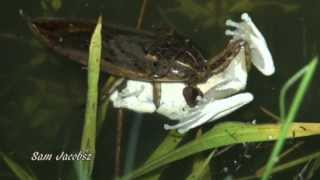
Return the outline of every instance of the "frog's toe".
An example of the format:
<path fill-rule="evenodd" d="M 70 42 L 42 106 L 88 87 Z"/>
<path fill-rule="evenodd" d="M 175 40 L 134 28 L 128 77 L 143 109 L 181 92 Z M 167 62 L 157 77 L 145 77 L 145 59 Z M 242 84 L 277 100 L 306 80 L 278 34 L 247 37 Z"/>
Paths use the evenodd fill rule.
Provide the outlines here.
<path fill-rule="evenodd" d="M 231 27 L 240 28 L 240 24 L 230 19 L 227 19 L 225 23 L 226 25 Z"/>
<path fill-rule="evenodd" d="M 190 130 L 191 129 L 195 128 L 204 124 L 209 121 L 212 117 L 212 115 L 210 114 L 202 113 L 198 115 L 199 116 L 194 117 L 189 121 L 193 123 L 191 123 L 187 126 L 182 127 L 178 129 L 179 134 L 180 133 L 184 133 Z"/>
<path fill-rule="evenodd" d="M 214 117 L 213 117 L 207 122 L 210 122 L 221 118 L 235 111 L 245 105 L 253 101 L 254 97 L 251 93 L 247 92 L 245 92 L 243 93 L 237 94 L 227 98 L 220 100 L 221 105 L 224 104 L 224 109 L 223 109 L 217 110 L 217 112 Z M 216 108 L 218 109 L 218 107 Z"/>
<path fill-rule="evenodd" d="M 164 125 L 164 129 L 168 130 L 177 129 L 180 134 L 184 133 L 196 126 L 193 125 L 198 122 L 202 117 L 204 115 L 202 112 L 203 107 L 198 105 L 195 107 L 191 108 L 188 114 L 187 115 L 180 118 L 180 122 L 174 125 L 170 125 L 166 124 Z M 203 124 L 202 122 L 201 124 Z"/>
<path fill-rule="evenodd" d="M 164 124 L 164 129 L 167 130 L 179 129 L 183 129 L 187 127 L 191 124 L 193 123 L 192 120 L 193 119 L 189 119 L 178 123 L 174 125 Z"/>
<path fill-rule="evenodd" d="M 241 19 L 246 22 L 251 22 L 252 21 L 250 17 L 247 13 L 243 13 L 241 16 Z"/>
<path fill-rule="evenodd" d="M 246 34 L 245 35 L 242 31 L 238 30 L 234 30 L 234 31 L 228 29 L 225 31 L 225 35 L 228 36 L 232 36 L 232 39 L 233 41 L 241 39 L 245 40 L 247 39 Z"/>
<path fill-rule="evenodd" d="M 228 29 L 225 31 L 225 35 L 230 36 L 235 36 L 237 33 L 234 31 Z"/>
<path fill-rule="evenodd" d="M 250 17 L 247 13 L 243 13 L 241 16 L 242 22 L 236 22 L 229 19 L 226 21 L 226 25 L 235 28 L 234 30 L 227 30 L 225 31 L 225 35 L 229 36 L 233 36 L 233 40 L 237 39 L 235 40 L 241 39 L 251 43 L 255 41 L 251 41 L 251 37 L 249 36 L 256 36 L 259 38 L 263 39 L 262 35 L 261 34 L 252 21 Z"/>

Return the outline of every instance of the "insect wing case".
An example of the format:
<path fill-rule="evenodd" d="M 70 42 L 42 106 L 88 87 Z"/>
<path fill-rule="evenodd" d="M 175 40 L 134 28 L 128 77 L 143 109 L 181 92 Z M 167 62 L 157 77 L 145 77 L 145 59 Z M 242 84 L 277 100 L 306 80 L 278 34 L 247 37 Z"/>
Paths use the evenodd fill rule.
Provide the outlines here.
<path fill-rule="evenodd" d="M 174 33 L 169 34 L 163 33 L 156 33 L 145 31 L 138 31 L 134 29 L 118 26 L 104 25 L 102 30 L 103 36 L 103 53 L 102 70 L 113 75 L 135 80 L 152 81 L 179 81 L 190 81 L 190 79 L 201 79 L 206 70 L 205 67 L 206 61 L 196 47 L 188 40 Z M 55 18 L 36 18 L 29 21 L 29 24 L 33 32 L 50 48 L 58 53 L 84 65 L 87 65 L 88 51 L 91 36 L 95 26 L 95 22 L 91 21 L 77 20 L 71 20 Z"/>

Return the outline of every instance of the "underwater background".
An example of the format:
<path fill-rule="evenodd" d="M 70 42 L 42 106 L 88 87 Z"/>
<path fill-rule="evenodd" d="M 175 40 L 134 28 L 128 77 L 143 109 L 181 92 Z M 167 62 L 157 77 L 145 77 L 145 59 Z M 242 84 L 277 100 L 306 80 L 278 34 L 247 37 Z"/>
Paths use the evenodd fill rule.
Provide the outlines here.
<path fill-rule="evenodd" d="M 82 134 L 86 101 L 87 71 L 83 66 L 73 62 L 49 50 L 35 38 L 24 19 L 19 14 L 20 9 L 29 17 L 55 17 L 96 20 L 102 14 L 105 23 L 124 25 L 130 27 L 136 27 L 143 1 L 115 0 L 68 0 L 32 0 L 28 1 L 11 0 L 2 3 L 0 7 L 0 134 L 0 155 L 7 157 L 38 179 L 78 179 L 73 161 L 30 161 L 32 153 L 36 151 L 46 153 L 79 152 Z M 271 0 L 167 0 L 159 1 L 149 0 L 146 5 L 141 29 L 152 30 L 156 29 L 173 30 L 192 39 L 207 57 L 211 57 L 223 49 L 228 39 L 224 34 L 225 27 L 224 22 L 228 17 L 238 21 L 241 13 L 247 12 L 265 37 L 275 62 L 276 72 L 272 77 L 265 77 L 254 68 L 250 72 L 246 91 L 253 93 L 255 97 L 253 102 L 228 116 L 204 126 L 203 131 L 209 130 L 219 123 L 231 121 L 250 123 L 254 121 L 258 124 L 278 122 L 268 113 L 279 114 L 279 93 L 284 83 L 295 73 L 311 61 L 313 57 L 319 54 L 320 42 L 320 2 L 313 0 L 308 1 L 286 0 L 279 1 Z M 124 109 L 121 151 L 120 175 L 126 174 L 141 166 L 162 141 L 168 132 L 162 128 L 164 123 L 176 123 L 156 114 L 140 114 Z M 202 179 L 234 179 L 255 175 L 260 168 L 264 166 L 272 150 L 274 142 L 259 142 L 233 145 L 209 162 L 210 174 Z M 106 118 L 99 128 L 96 138 L 96 154 L 92 179 L 113 179 L 115 172 L 117 125 L 117 111 L 110 103 Z M 320 90 L 319 68 L 317 68 L 295 121 L 300 122 L 319 122 Z M 288 149 L 293 149 L 282 161 L 287 162 L 316 153 L 320 151 L 320 136 L 305 137 L 286 140 L 284 151 Z M 272 179 L 319 179 L 320 156 L 273 174 Z M 170 164 L 161 174 L 160 179 L 185 179 L 192 172 L 195 155 L 188 157 Z M 0 160 L 0 179 L 18 179 L 4 158 Z M 197 129 L 185 134 L 182 143 L 190 141 L 196 137 Z M 101 80 L 101 87 L 110 75 L 102 73 Z M 207 150 L 198 155 L 207 157 L 213 150 Z M 288 94 L 288 103 L 292 100 L 294 90 Z"/>

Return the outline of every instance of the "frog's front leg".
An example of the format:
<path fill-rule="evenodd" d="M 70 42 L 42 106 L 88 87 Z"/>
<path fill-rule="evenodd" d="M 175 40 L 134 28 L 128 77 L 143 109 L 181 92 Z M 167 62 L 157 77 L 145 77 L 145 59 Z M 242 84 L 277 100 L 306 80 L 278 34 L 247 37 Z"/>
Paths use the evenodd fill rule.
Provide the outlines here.
<path fill-rule="evenodd" d="M 179 123 L 175 125 L 169 125 L 165 124 L 164 127 L 166 129 L 178 129 L 178 132 L 184 133 L 191 129 L 199 126 L 208 122 L 218 119 L 227 115 L 247 104 L 253 100 L 253 95 L 250 93 L 241 93 L 226 98 L 220 99 L 209 99 L 203 98 L 196 107 L 189 109 L 189 113 L 181 118 Z"/>
<path fill-rule="evenodd" d="M 268 76 L 273 74 L 275 70 L 275 69 L 272 56 L 269 50 L 266 42 L 265 39 L 261 33 L 255 25 L 248 14 L 244 12 L 241 16 L 242 22 L 235 22 L 229 19 L 226 22 L 226 26 L 230 26 L 235 28 L 235 30 L 227 30 L 226 29 L 225 34 L 229 36 L 232 36 L 232 41 L 241 39 L 247 42 L 249 46 L 250 50 L 250 54 L 252 62 L 259 71 Z"/>

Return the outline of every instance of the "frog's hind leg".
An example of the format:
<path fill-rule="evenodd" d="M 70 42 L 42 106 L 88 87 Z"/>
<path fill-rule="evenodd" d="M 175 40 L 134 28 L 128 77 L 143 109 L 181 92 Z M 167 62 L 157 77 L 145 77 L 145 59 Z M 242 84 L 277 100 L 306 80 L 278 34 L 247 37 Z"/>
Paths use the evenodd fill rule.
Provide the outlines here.
<path fill-rule="evenodd" d="M 161 95 L 161 84 L 157 82 L 153 82 L 153 101 L 157 109 L 160 105 Z"/>
<path fill-rule="evenodd" d="M 253 100 L 253 95 L 247 92 L 238 94 L 222 99 L 211 99 L 203 101 L 195 108 L 193 108 L 189 111 L 189 115 L 183 117 L 184 122 L 179 123 L 179 124 L 172 127 L 172 128 L 169 126 L 165 126 L 166 129 L 170 128 L 171 129 L 178 129 L 179 134 L 180 133 L 184 133 L 192 129 L 208 122 L 210 122 L 223 117 L 229 114 L 245 105 L 249 103 Z"/>

